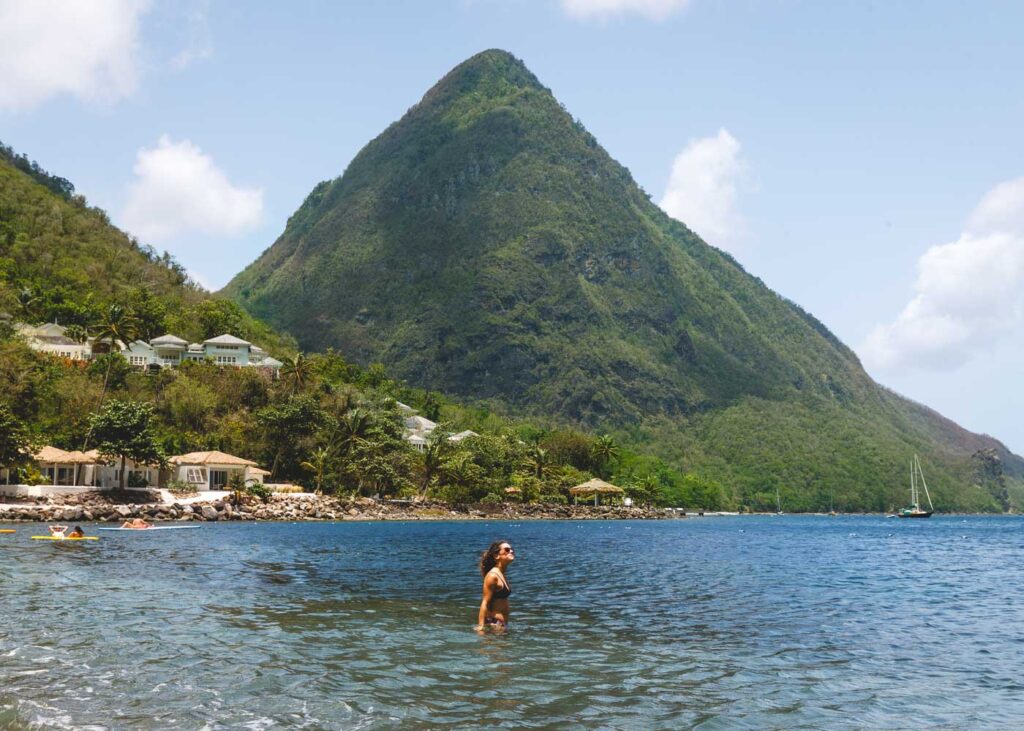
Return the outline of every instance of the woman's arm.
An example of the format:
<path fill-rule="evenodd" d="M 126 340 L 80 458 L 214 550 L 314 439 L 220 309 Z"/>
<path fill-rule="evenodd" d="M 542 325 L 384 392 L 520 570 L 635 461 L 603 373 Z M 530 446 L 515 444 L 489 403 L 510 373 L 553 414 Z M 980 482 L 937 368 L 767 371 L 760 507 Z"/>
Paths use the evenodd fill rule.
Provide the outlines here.
<path fill-rule="evenodd" d="M 484 578 L 483 587 L 483 596 L 478 615 L 478 622 L 474 629 L 480 631 L 484 629 L 487 611 L 489 606 L 495 581 L 493 575 L 489 574 Z"/>

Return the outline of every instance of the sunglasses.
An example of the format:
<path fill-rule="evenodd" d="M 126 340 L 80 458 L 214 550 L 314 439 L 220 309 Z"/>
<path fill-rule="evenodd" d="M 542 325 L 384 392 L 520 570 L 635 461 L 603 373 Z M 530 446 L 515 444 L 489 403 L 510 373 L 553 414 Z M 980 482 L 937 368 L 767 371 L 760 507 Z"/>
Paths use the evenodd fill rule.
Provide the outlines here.
<path fill-rule="evenodd" d="M 498 551 L 501 553 L 513 553 L 515 552 L 513 548 L 511 547 L 503 547 Z"/>

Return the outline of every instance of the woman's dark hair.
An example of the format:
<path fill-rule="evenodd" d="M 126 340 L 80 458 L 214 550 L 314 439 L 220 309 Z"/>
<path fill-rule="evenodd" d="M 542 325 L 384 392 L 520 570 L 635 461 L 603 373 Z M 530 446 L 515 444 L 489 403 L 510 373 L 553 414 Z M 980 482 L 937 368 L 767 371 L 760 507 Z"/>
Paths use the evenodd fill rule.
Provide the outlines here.
<path fill-rule="evenodd" d="M 499 554 L 502 545 L 510 543 L 506 540 L 495 540 L 481 555 L 479 565 L 481 575 L 485 576 L 496 564 L 496 558 Z"/>

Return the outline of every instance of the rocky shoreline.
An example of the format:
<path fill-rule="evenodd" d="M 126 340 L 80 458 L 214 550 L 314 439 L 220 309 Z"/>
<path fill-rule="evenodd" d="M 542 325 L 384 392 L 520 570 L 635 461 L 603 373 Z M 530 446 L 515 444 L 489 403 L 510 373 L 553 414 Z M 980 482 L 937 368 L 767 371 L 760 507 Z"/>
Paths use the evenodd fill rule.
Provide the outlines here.
<path fill-rule="evenodd" d="M 684 516 L 664 509 L 613 506 L 528 504 L 509 503 L 457 506 L 428 501 L 374 500 L 366 498 L 345 498 L 328 496 L 276 494 L 266 504 L 248 497 L 239 505 L 228 499 L 166 502 L 158 492 L 142 493 L 133 490 L 129 493 L 105 492 L 87 493 L 71 497 L 48 498 L 16 503 L 0 503 L 0 522 L 121 522 L 130 518 L 142 518 L 149 521 L 207 522 L 228 521 L 363 521 L 466 520 L 635 520 L 671 519 Z"/>

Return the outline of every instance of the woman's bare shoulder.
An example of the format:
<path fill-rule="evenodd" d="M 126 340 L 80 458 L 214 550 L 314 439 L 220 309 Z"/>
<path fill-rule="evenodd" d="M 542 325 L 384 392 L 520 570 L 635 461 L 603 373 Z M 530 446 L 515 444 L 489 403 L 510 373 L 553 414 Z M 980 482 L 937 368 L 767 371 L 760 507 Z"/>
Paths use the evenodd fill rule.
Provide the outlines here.
<path fill-rule="evenodd" d="M 501 583 L 501 571 L 496 567 L 491 569 L 490 569 L 484 578 L 485 583 Z"/>

